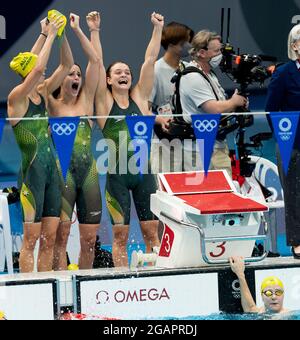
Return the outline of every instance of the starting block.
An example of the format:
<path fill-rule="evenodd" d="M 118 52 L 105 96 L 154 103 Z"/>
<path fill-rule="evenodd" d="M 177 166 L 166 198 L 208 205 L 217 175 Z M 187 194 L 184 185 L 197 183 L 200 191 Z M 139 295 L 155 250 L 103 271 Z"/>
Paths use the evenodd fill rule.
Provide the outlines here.
<path fill-rule="evenodd" d="M 210 171 L 206 178 L 204 172 L 195 172 L 163 174 L 159 174 L 160 190 L 151 196 L 151 211 L 164 223 L 164 232 L 161 245 L 155 266 L 159 268 L 171 268 L 194 267 L 209 265 L 227 264 L 231 256 L 243 256 L 247 262 L 255 262 L 262 261 L 267 255 L 269 244 L 267 234 L 267 225 L 263 213 L 268 211 L 268 206 L 239 194 L 226 171 Z M 264 241 L 265 245 L 265 253 L 260 257 L 251 257 L 256 240 Z M 258 235 L 260 227 L 264 223 L 264 235 Z"/>

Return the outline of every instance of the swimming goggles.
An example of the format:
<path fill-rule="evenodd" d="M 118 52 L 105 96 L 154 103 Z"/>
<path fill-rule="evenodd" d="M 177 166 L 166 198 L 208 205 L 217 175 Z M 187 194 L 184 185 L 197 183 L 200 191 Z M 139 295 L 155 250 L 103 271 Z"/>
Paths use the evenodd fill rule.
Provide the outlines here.
<path fill-rule="evenodd" d="M 278 289 L 274 291 L 270 290 L 263 291 L 263 293 L 266 297 L 270 298 L 271 297 L 275 294 L 275 296 L 279 297 L 283 295 L 285 293 L 283 292 L 285 291 L 281 290 Z"/>

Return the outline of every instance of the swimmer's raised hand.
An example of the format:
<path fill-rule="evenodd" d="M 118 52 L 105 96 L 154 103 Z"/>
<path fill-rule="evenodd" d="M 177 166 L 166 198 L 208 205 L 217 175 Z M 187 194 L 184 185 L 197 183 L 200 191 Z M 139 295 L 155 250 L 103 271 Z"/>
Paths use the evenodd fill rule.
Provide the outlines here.
<path fill-rule="evenodd" d="M 155 26 L 163 28 L 164 24 L 164 16 L 161 15 L 161 14 L 154 12 L 153 12 L 151 16 L 151 21 L 153 24 Z"/>
<path fill-rule="evenodd" d="M 232 271 L 236 274 L 238 278 L 244 275 L 245 270 L 245 266 L 244 259 L 243 257 L 231 257 L 230 259 L 229 257 L 230 264 Z"/>
<path fill-rule="evenodd" d="M 100 13 L 95 11 L 94 11 L 92 12 L 91 12 L 86 16 L 87 24 L 89 28 L 90 31 L 96 31 L 100 29 L 101 19 Z"/>
<path fill-rule="evenodd" d="M 41 27 L 41 33 L 47 36 L 49 32 L 49 21 L 47 17 L 45 18 L 44 19 L 40 21 Z"/>
<path fill-rule="evenodd" d="M 77 15 L 73 13 L 70 13 L 70 25 L 73 30 L 77 30 L 80 29 L 80 17 Z"/>
<path fill-rule="evenodd" d="M 64 25 L 64 21 L 62 17 L 58 17 L 54 20 L 49 22 L 48 27 L 49 27 L 48 34 L 49 35 L 51 36 L 54 35 L 56 36 L 59 29 Z"/>

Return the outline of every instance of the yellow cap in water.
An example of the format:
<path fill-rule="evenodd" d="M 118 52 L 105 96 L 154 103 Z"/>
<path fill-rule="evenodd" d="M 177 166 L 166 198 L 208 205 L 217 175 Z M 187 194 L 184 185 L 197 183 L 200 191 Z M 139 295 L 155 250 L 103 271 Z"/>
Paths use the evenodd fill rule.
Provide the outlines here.
<path fill-rule="evenodd" d="M 38 57 L 37 55 L 30 52 L 26 52 L 24 53 L 20 53 L 15 57 L 13 59 L 10 63 L 10 68 L 15 72 L 24 78 L 33 70 L 36 64 Z"/>
<path fill-rule="evenodd" d="M 270 276 L 272 277 L 268 277 L 263 280 L 261 286 L 261 291 L 262 293 L 265 289 L 266 288 L 272 286 L 278 286 L 282 288 L 284 291 L 284 286 L 281 280 L 278 278 L 274 276 Z"/>
<path fill-rule="evenodd" d="M 79 266 L 76 264 L 71 264 L 68 266 L 68 270 L 71 271 L 75 271 L 79 270 Z"/>
<path fill-rule="evenodd" d="M 3 311 L 0 311 L 0 320 L 1 320 L 5 319 L 5 315 Z"/>
<path fill-rule="evenodd" d="M 60 37 L 61 37 L 64 32 L 65 28 L 67 24 L 67 18 L 63 14 L 58 11 L 53 9 L 48 12 L 48 19 L 49 21 L 53 21 L 59 18 L 62 18 L 64 22 L 63 26 L 58 30 L 57 36 Z"/>

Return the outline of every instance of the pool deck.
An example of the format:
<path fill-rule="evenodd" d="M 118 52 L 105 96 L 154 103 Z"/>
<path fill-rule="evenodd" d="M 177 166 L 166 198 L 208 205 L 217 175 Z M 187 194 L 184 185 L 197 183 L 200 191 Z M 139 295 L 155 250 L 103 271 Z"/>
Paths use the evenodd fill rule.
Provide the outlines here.
<path fill-rule="evenodd" d="M 207 273 L 224 271 L 229 269 L 230 265 L 218 265 L 214 266 L 207 266 L 183 268 L 169 269 L 150 267 L 145 267 L 134 270 L 127 268 L 108 268 L 88 270 L 68 271 L 55 272 L 33 273 L 6 275 L 5 274 L 0 276 L 0 282 L 4 283 L 14 281 L 47 280 L 45 279 L 72 280 L 73 275 L 85 277 L 98 277 L 100 276 L 106 279 L 112 278 L 111 279 L 123 277 L 123 278 L 134 277 L 147 277 L 165 275 L 181 275 L 197 273 Z M 250 269 L 268 269 L 296 267 L 300 266 L 300 261 L 296 260 L 292 257 L 280 257 L 276 258 L 267 258 L 260 262 L 246 264 L 246 270 Z M 300 273 L 300 267 L 298 272 Z"/>
<path fill-rule="evenodd" d="M 19 310 L 23 308 L 22 296 L 28 294 L 24 291 L 28 288 L 33 299 L 39 296 L 39 292 L 42 286 L 51 284 L 55 314 L 58 318 L 66 309 L 78 313 L 99 315 L 124 319 L 139 319 L 147 317 L 166 317 L 171 315 L 175 317 L 183 317 L 189 315 L 207 315 L 220 312 L 232 313 L 241 312 L 239 288 L 238 280 L 228 265 L 167 269 L 148 267 L 131 270 L 127 268 L 117 268 L 86 270 L 6 275 L 0 275 L 0 305 L 1 303 L 1 289 L 9 288 L 14 290 L 11 298 L 7 297 L 5 303 L 9 306 L 14 294 L 21 294 Z M 300 280 L 300 262 L 291 257 L 280 257 L 278 258 L 268 258 L 258 263 L 247 264 L 245 272 L 250 289 L 253 295 L 259 300 L 261 280 L 267 276 L 276 275 L 283 279 L 286 290 L 295 292 L 286 299 L 287 306 L 292 310 L 300 310 L 300 295 L 297 294 Z M 34 313 L 29 315 L 22 311 L 27 319 L 38 317 Z"/>

